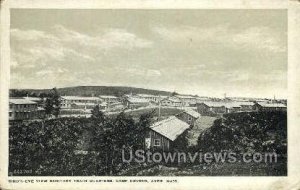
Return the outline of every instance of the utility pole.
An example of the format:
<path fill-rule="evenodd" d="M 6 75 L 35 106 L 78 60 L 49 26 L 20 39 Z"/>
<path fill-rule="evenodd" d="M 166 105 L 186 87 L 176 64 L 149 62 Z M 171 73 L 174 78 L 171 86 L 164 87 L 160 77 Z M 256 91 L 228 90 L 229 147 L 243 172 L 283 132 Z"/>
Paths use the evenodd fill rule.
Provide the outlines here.
<path fill-rule="evenodd" d="M 158 119 L 160 119 L 161 115 L 161 98 L 159 96 L 159 100 L 158 113 Z"/>

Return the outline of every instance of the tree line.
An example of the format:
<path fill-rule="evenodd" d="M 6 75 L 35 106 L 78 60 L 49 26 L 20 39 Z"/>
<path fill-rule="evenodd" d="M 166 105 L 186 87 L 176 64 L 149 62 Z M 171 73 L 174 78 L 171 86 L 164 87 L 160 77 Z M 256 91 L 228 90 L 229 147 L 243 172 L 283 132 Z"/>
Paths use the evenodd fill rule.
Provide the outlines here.
<path fill-rule="evenodd" d="M 281 155 L 287 155 L 287 112 L 275 111 L 273 112 L 255 112 L 243 113 L 225 114 L 222 119 L 219 119 L 214 122 L 213 126 L 209 128 L 199 136 L 198 143 L 199 148 L 208 151 L 226 151 L 230 150 L 238 153 L 269 152 L 275 152 Z"/>
<path fill-rule="evenodd" d="M 121 113 L 114 117 L 106 117 L 100 110 L 98 106 L 93 109 L 91 118 L 59 118 L 41 121 L 35 121 L 31 123 L 17 123 L 10 125 L 9 136 L 9 169 L 10 175 L 67 176 L 115 175 L 119 172 L 131 166 L 122 162 L 121 150 L 134 150 L 143 148 L 144 144 L 144 136 L 146 128 L 150 125 L 150 121 L 152 117 L 152 113 L 148 113 L 141 115 L 139 119 L 135 120 L 129 115 Z M 86 147 L 82 146 L 87 142 L 89 143 Z M 23 172 L 21 171 L 32 171 L 30 172 Z"/>

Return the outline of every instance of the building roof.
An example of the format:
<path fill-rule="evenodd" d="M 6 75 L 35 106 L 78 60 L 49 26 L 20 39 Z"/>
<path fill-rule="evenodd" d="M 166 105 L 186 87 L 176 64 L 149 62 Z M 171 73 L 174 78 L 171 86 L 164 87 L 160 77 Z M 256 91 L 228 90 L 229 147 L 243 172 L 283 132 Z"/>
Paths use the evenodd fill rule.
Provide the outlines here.
<path fill-rule="evenodd" d="M 260 102 L 264 102 L 266 103 L 270 100 L 267 99 L 253 99 L 253 101 Z"/>
<path fill-rule="evenodd" d="M 199 118 L 201 115 L 197 112 L 191 109 L 186 109 L 188 110 L 182 111 L 184 112 L 195 118 Z"/>
<path fill-rule="evenodd" d="M 242 105 L 238 102 L 225 102 L 224 105 L 226 108 L 240 108 L 241 106 Z"/>
<path fill-rule="evenodd" d="M 99 97 L 88 97 L 74 96 L 61 96 L 62 99 L 69 100 L 100 100 Z"/>
<path fill-rule="evenodd" d="M 126 94 L 122 95 L 125 97 L 133 97 L 133 94 Z"/>
<path fill-rule="evenodd" d="M 209 107 L 221 107 L 232 108 L 236 107 L 237 108 L 242 106 L 240 105 L 254 105 L 254 103 L 252 102 L 238 102 L 234 101 L 224 102 L 225 101 L 218 102 L 210 101 L 206 101 L 202 103 L 206 105 Z"/>
<path fill-rule="evenodd" d="M 73 105 L 82 106 L 94 106 L 98 105 L 102 106 L 106 106 L 108 104 L 105 102 L 100 103 L 102 104 L 90 103 L 76 102 L 72 104 L 75 104 Z"/>
<path fill-rule="evenodd" d="M 183 99 L 195 99 L 196 97 L 189 95 L 174 95 L 177 97 Z"/>
<path fill-rule="evenodd" d="M 36 102 L 29 100 L 21 98 L 17 98 L 13 99 L 15 98 L 10 98 L 9 101 L 9 103 L 14 104 L 38 104 Z"/>
<path fill-rule="evenodd" d="M 169 96 L 163 95 L 158 96 L 161 98 L 167 98 Z"/>
<path fill-rule="evenodd" d="M 102 104 L 98 104 L 101 106 L 107 106 L 107 103 L 105 102 L 100 103 Z M 112 103 L 111 105 L 113 105 Z"/>
<path fill-rule="evenodd" d="M 114 103 L 110 103 L 109 106 L 114 106 L 123 105 L 122 102 L 112 102 Z M 106 102 L 103 102 L 107 104 L 105 106 L 108 104 Z M 103 104 L 103 103 L 102 103 L 102 104 Z"/>
<path fill-rule="evenodd" d="M 131 103 L 149 103 L 149 101 L 143 98 L 132 97 L 128 97 L 130 98 L 127 98 L 127 102 L 128 101 Z"/>
<path fill-rule="evenodd" d="M 181 103 L 181 100 L 179 98 L 175 97 L 168 97 L 162 100 L 166 100 L 177 103 Z"/>
<path fill-rule="evenodd" d="M 211 101 L 207 101 L 202 103 L 206 105 L 209 107 L 225 107 L 225 106 L 224 102 L 217 102 Z"/>
<path fill-rule="evenodd" d="M 150 126 L 151 129 L 156 132 L 172 141 L 176 140 L 178 136 L 179 136 L 185 131 L 188 129 L 189 129 L 189 124 L 179 119 L 174 116 L 172 116 L 164 120 L 157 122 Z"/>
<path fill-rule="evenodd" d="M 38 97 L 22 97 L 25 99 L 32 101 L 41 101 L 42 99 Z"/>
<path fill-rule="evenodd" d="M 212 98 L 206 97 L 196 97 L 196 100 L 202 101 L 200 100 L 207 101 L 211 99 Z"/>
<path fill-rule="evenodd" d="M 273 103 L 261 102 L 256 103 L 260 105 L 263 107 L 276 108 L 277 107 L 284 108 L 288 107 L 284 104 L 280 103 Z"/>
<path fill-rule="evenodd" d="M 108 95 L 103 95 L 99 96 L 100 98 L 109 99 L 117 99 L 117 97 L 116 96 Z"/>
<path fill-rule="evenodd" d="M 149 97 L 158 97 L 160 96 L 148 94 L 137 94 L 137 96 L 146 98 Z"/>
<path fill-rule="evenodd" d="M 242 101 L 238 103 L 241 105 L 246 105 L 253 106 L 254 104 L 254 102 L 246 101 Z"/>
<path fill-rule="evenodd" d="M 87 103 L 77 102 L 72 104 L 75 104 L 73 105 L 80 106 L 95 106 L 98 104 L 92 103 Z"/>

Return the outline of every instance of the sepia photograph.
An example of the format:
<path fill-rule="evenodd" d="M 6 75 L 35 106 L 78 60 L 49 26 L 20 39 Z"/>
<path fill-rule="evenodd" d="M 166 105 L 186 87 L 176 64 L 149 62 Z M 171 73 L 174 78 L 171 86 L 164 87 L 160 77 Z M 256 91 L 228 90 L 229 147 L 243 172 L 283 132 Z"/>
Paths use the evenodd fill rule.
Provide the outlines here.
<path fill-rule="evenodd" d="M 247 9 L 243 10 L 217 9 L 44 9 L 10 9 L 10 55 L 9 110 L 9 161 L 8 176 L 287 176 L 287 30 L 287 9 Z"/>

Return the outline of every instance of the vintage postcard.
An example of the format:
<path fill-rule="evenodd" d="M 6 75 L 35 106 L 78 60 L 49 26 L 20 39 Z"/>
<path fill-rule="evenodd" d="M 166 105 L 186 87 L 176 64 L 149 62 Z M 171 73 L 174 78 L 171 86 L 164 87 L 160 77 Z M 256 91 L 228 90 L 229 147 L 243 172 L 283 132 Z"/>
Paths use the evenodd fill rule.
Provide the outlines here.
<path fill-rule="evenodd" d="M 137 1 L 110 3 L 103 1 L 22 1 L 1 1 L 1 154 L 1 189 L 58 189 L 87 188 L 108 189 L 121 188 L 218 189 L 299 189 L 299 130 L 298 126 L 299 116 L 299 51 L 300 1 L 209 1 L 185 3 L 180 1 L 143 2 Z"/>

